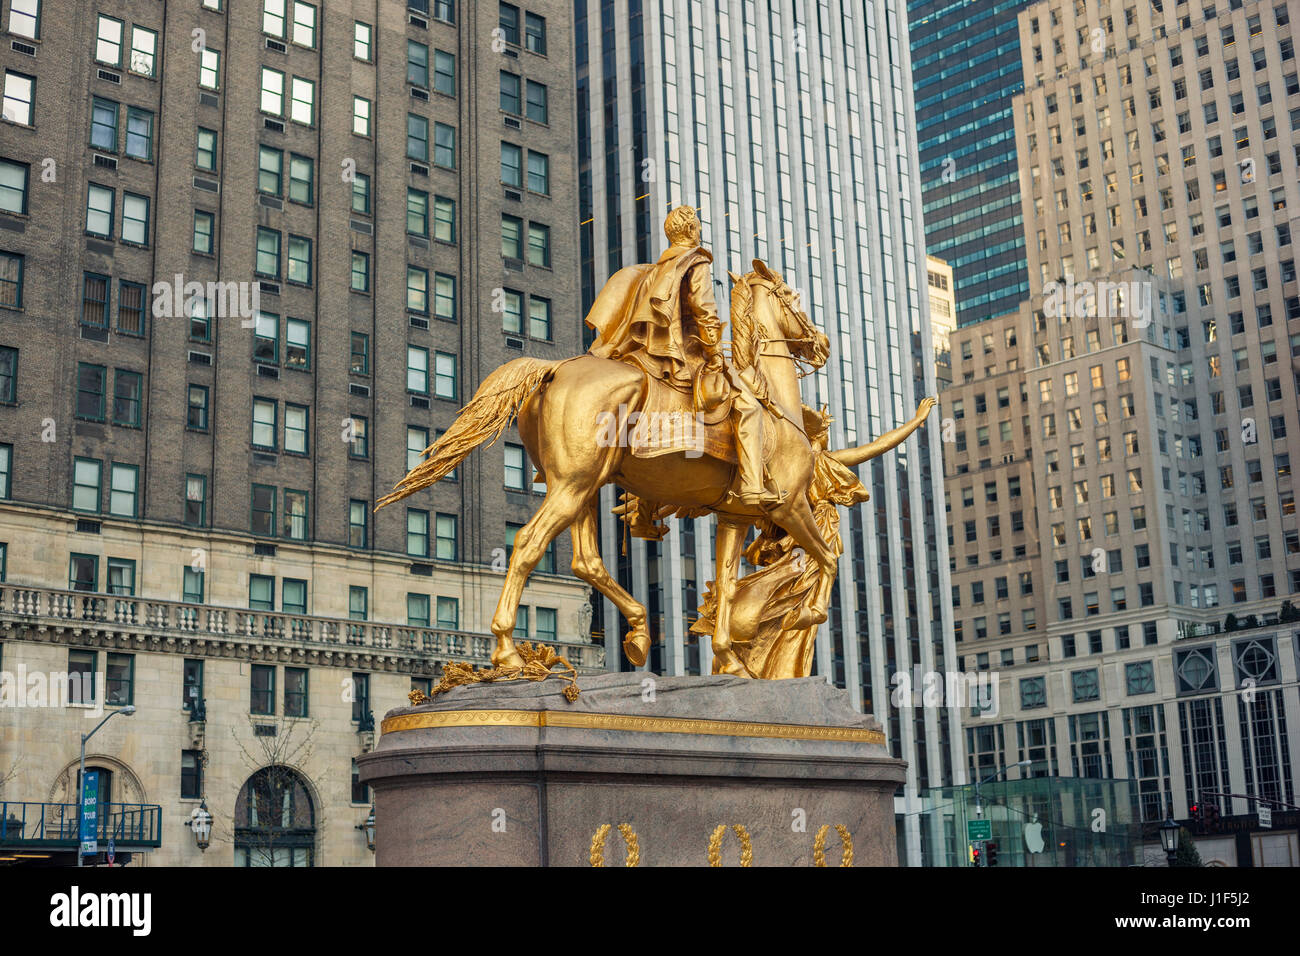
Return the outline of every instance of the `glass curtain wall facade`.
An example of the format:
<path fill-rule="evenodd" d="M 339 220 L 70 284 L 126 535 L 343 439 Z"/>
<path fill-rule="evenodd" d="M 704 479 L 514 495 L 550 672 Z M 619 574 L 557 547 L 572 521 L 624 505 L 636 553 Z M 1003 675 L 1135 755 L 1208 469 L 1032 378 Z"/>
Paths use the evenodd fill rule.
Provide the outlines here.
<path fill-rule="evenodd" d="M 697 207 L 706 246 L 713 250 L 720 317 L 729 319 L 728 271 L 746 273 L 757 256 L 782 273 L 832 341 L 827 366 L 804 380 L 804 403 L 832 410 L 832 441 L 837 448 L 866 442 L 908 420 L 922 398 L 935 393 L 906 15 L 901 3 L 836 0 L 730 0 L 726 2 L 575 0 L 583 314 L 606 279 L 622 266 L 655 259 L 663 249 L 662 219 L 677 204 Z M 934 708 L 898 710 L 890 706 L 891 677 L 898 672 L 944 671 L 954 666 L 946 541 L 941 526 L 939 432 L 936 425 L 861 471 L 873 499 L 844 517 L 845 550 L 828 620 L 818 636 L 814 666 L 883 722 L 892 751 L 910 764 L 897 807 L 909 863 L 919 854 L 918 794 L 964 773 L 957 711 Z M 625 539 L 609 511 L 619 492 L 605 489 L 602 550 L 621 583 L 648 604 L 655 641 L 648 667 L 661 674 L 709 674 L 711 648 L 687 632 L 714 566 L 712 518 L 681 520 L 660 544 Z M 611 663 L 620 659 L 623 622 L 611 602 L 597 599 L 594 627 L 603 629 Z"/>
<path fill-rule="evenodd" d="M 1024 89 L 1016 12 L 1029 5 L 1028 0 L 912 0 L 908 7 L 927 252 L 947 261 L 954 270 L 958 326 L 1015 312 L 1028 290 L 1012 97 Z"/>

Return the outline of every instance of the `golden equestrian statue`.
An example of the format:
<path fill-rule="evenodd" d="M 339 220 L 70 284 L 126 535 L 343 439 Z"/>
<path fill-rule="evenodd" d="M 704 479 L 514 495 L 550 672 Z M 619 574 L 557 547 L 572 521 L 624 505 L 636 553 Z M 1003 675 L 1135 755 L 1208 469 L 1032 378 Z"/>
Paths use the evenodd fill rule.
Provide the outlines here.
<path fill-rule="evenodd" d="M 423 453 L 426 458 L 377 503 L 381 508 L 438 482 L 481 444 L 494 442 L 517 417 L 519 433 L 547 493 L 537 513 L 518 534 L 491 627 L 498 640 L 491 662 L 500 669 L 525 666 L 512 636 L 525 582 L 553 539 L 569 527 L 573 545 L 573 572 L 610 599 L 631 626 L 622 647 L 632 665 L 644 665 L 650 645 L 646 607 L 621 587 L 605 567 L 598 549 L 598 492 L 609 483 L 627 490 L 619 512 L 633 533 L 655 539 L 664 533 L 660 518 L 716 514 L 716 576 L 693 631 L 712 634 L 713 672 L 769 679 L 809 675 L 813 634 L 824 620 L 841 550 L 837 506 L 865 502 L 867 495 L 851 468 L 899 445 L 924 422 L 935 402 L 926 397 L 911 420 L 867 445 L 835 451 L 825 448 L 830 418 L 801 404 L 800 364 L 819 369 L 827 359 L 830 342 L 805 313 L 781 276 L 756 259 L 751 272 L 732 278 L 730 357 L 724 353 L 708 251 L 701 247 L 700 223 L 691 207 L 678 207 L 666 219 L 667 249 L 656 263 L 623 267 L 608 280 L 585 320 L 598 334 L 587 355 L 562 360 L 514 359 L 489 375 L 449 429 Z M 761 531 L 746 555 L 760 570 L 738 581 L 741 553 L 751 526 Z"/>

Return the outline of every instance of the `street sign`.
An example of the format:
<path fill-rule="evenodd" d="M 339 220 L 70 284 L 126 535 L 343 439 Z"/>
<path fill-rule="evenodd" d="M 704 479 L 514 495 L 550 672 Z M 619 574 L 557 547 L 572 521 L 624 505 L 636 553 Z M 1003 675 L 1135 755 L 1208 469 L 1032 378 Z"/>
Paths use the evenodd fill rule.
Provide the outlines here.
<path fill-rule="evenodd" d="M 1258 820 L 1260 828 L 1272 828 L 1272 810 L 1270 805 L 1262 803 L 1258 804 Z"/>
<path fill-rule="evenodd" d="M 991 829 L 991 821 L 980 819 L 975 820 L 969 820 L 967 825 L 969 842 L 977 842 L 989 840 L 992 836 Z"/>
<path fill-rule="evenodd" d="M 114 864 L 115 854 L 115 842 L 113 838 L 110 838 L 108 842 L 107 851 L 107 862 L 110 867 Z"/>
<path fill-rule="evenodd" d="M 80 854 L 91 855 L 98 853 L 97 833 L 98 799 L 98 770 L 85 771 L 83 776 L 79 823 Z"/>

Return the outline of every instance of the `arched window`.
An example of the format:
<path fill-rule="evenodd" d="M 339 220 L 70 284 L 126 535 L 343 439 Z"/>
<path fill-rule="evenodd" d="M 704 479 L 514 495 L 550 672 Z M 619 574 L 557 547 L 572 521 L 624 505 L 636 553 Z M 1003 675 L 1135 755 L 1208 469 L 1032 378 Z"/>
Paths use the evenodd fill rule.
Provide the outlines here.
<path fill-rule="evenodd" d="M 257 771 L 246 782 L 237 799 L 235 817 L 234 865 L 256 867 L 306 867 L 314 865 L 315 827 L 313 805 L 305 781 L 296 771 L 284 766 L 270 766 Z"/>

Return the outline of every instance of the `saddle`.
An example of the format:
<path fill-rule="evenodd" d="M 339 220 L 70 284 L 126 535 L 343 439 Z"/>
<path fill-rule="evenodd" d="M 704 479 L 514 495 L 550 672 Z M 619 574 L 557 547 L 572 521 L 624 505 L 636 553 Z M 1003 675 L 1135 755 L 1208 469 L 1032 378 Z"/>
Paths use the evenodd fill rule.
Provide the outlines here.
<path fill-rule="evenodd" d="M 697 457 L 705 455 L 734 465 L 738 463 L 735 435 L 729 416 L 697 411 L 693 393 L 680 391 L 647 375 L 647 390 L 639 417 L 628 433 L 629 450 L 634 457 L 652 458 L 667 454 L 682 453 Z M 766 410 L 762 455 L 765 464 L 770 460 L 776 444 L 774 417 Z M 730 401 L 725 401 L 725 409 L 730 411 Z"/>

